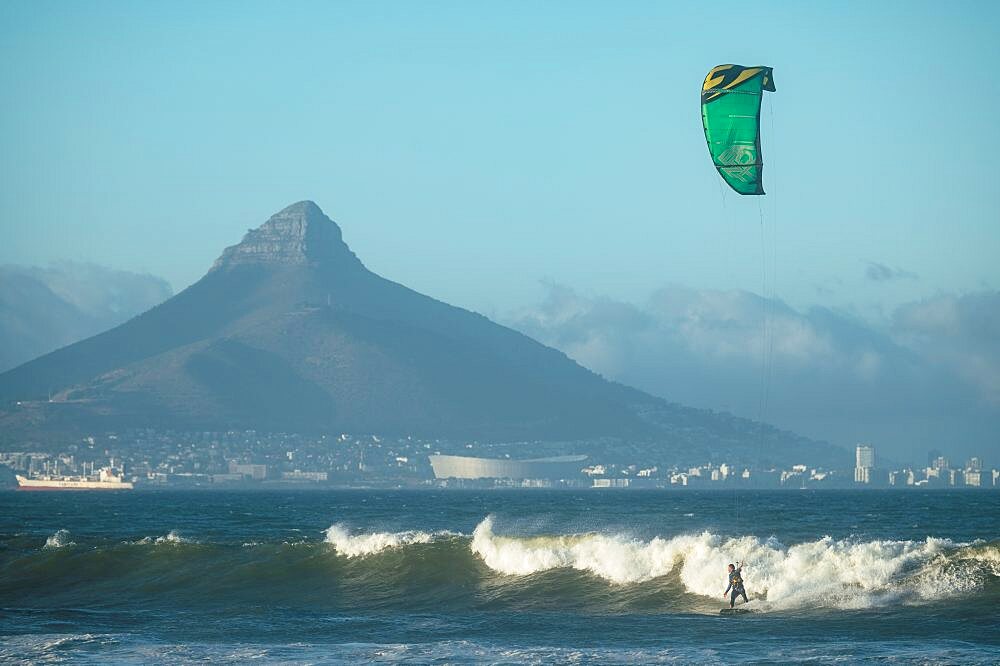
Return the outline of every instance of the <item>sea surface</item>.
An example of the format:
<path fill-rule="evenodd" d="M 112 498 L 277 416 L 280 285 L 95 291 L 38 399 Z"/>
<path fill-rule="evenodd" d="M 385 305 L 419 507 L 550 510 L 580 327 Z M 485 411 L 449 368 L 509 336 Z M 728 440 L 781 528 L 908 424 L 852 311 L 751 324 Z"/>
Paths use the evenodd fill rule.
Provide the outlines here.
<path fill-rule="evenodd" d="M 1000 494 L 992 491 L 787 491 L 777 492 L 685 491 L 269 491 L 254 492 L 0 493 L 0 661 L 34 663 L 256 662 L 261 663 L 453 662 L 696 663 L 858 662 L 994 664 L 1000 660 Z M 743 559 L 750 613 L 721 616 L 728 563 Z"/>

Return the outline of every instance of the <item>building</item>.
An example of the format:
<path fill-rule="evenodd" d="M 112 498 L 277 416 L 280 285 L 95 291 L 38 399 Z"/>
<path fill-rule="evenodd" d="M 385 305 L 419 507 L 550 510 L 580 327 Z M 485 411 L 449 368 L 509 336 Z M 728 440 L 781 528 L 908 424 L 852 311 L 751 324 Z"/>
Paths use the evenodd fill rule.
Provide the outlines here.
<path fill-rule="evenodd" d="M 430 455 L 430 462 L 436 479 L 502 479 L 577 479 L 581 473 L 588 455 L 572 455 L 523 460 L 478 458 L 474 457 L 447 455 Z"/>
<path fill-rule="evenodd" d="M 267 466 L 258 464 L 242 464 L 235 461 L 229 461 L 229 474 L 236 474 L 241 475 L 245 478 L 256 481 L 261 481 L 267 478 Z"/>
<path fill-rule="evenodd" d="M 597 488 L 628 488 L 630 485 L 630 479 L 626 478 L 598 478 L 593 480 L 593 484 L 592 487 Z"/>
<path fill-rule="evenodd" d="M 858 445 L 856 448 L 856 456 L 855 479 L 855 483 L 870 484 L 872 481 L 872 471 L 875 465 L 875 448 L 869 445 Z"/>
<path fill-rule="evenodd" d="M 328 480 L 328 472 L 305 471 L 295 470 L 290 472 L 282 472 L 281 477 L 282 481 L 297 481 L 320 482 L 324 482 Z"/>
<path fill-rule="evenodd" d="M 912 470 L 907 469 L 893 471 L 889 475 L 889 484 L 892 486 L 913 486 L 916 481 L 915 475 Z"/>

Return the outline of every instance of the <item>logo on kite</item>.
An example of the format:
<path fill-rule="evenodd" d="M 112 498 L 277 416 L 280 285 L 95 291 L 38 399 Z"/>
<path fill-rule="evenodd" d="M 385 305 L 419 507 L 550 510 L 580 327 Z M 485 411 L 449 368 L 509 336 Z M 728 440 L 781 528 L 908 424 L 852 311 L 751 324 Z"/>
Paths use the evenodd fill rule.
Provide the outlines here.
<path fill-rule="evenodd" d="M 736 192 L 745 195 L 763 195 L 762 175 L 763 165 L 760 141 L 760 110 L 763 91 L 774 92 L 772 68 L 763 66 L 747 67 L 725 63 L 710 70 L 704 81 L 701 96 L 702 119 L 707 143 L 713 163 L 721 176 Z"/>

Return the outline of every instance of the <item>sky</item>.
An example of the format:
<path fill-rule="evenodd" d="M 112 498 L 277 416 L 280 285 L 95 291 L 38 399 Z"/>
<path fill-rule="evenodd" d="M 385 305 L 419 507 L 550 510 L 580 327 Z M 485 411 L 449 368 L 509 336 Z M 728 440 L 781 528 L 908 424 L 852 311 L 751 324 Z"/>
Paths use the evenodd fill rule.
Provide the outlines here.
<path fill-rule="evenodd" d="M 177 292 L 202 277 L 223 248 L 291 202 L 311 198 L 340 224 L 348 243 L 371 270 L 439 299 L 477 311 L 563 347 L 583 364 L 662 395 L 752 416 L 762 415 L 820 437 L 839 416 L 796 418 L 801 409 L 762 408 L 759 388 L 728 396 L 714 383 L 681 381 L 677 365 L 700 357 L 708 364 L 729 341 L 699 352 L 696 337 L 663 341 L 710 310 L 719 328 L 742 313 L 787 313 L 789 329 L 756 314 L 740 320 L 769 341 L 726 368 L 745 365 L 748 381 L 778 363 L 776 395 L 801 393 L 782 363 L 818 357 L 796 332 L 808 327 L 832 349 L 854 349 L 853 326 L 900 357 L 916 353 L 928 374 L 946 372 L 965 390 L 920 394 L 930 404 L 975 403 L 973 441 L 1000 453 L 995 435 L 1000 351 L 991 343 L 1000 277 L 1000 193 L 994 173 L 1000 146 L 1000 88 L 994 75 L 1000 51 L 1000 5 L 990 2 L 671 3 L 657 2 L 316 2 L 9 2 L 0 5 L 0 264 L 41 265 L 75 260 L 164 277 Z M 727 190 L 711 167 L 700 122 L 698 95 L 706 71 L 724 62 L 773 66 L 777 92 L 765 95 L 762 122 L 765 197 L 741 197 Z M 637 340 L 636 330 L 596 316 L 608 303 L 646 316 L 651 328 Z M 871 370 L 833 355 L 826 359 L 844 376 L 821 385 L 826 400 L 852 385 L 848 367 Z M 889 442 L 892 419 L 879 428 L 843 427 L 835 440 L 846 445 L 876 430 Z M 567 343 L 569 320 L 574 340 L 604 339 L 604 346 Z M 743 379 L 721 373 L 718 383 L 742 386 Z M 896 434 L 891 450 L 906 453 L 905 437 Z"/>

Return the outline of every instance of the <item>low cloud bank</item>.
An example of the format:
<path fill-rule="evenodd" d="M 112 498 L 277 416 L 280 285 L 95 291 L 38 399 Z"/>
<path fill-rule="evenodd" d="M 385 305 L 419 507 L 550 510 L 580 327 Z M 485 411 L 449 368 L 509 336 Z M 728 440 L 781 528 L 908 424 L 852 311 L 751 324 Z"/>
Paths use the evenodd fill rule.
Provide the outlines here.
<path fill-rule="evenodd" d="M 6 370 L 39 356 L 113 327 L 169 298 L 173 294 L 170 285 L 162 278 L 116 270 L 93 264 L 67 262 L 46 267 L 0 266 L 0 371 Z"/>
<path fill-rule="evenodd" d="M 801 312 L 776 299 L 766 299 L 745 291 L 698 290 L 674 285 L 658 290 L 640 306 L 603 297 L 585 296 L 566 286 L 552 285 L 541 304 L 513 313 L 506 323 L 564 352 L 582 364 L 606 376 L 678 402 L 756 418 L 849 447 L 860 441 L 871 441 L 896 460 L 922 463 L 927 449 L 938 448 L 956 455 L 981 454 L 1000 464 L 1000 446 L 994 434 L 1000 430 L 1000 292 L 939 297 L 897 308 L 889 328 L 881 328 L 845 313 L 818 306 Z"/>
<path fill-rule="evenodd" d="M 955 296 L 941 296 L 902 306 L 895 311 L 893 332 L 907 347 L 917 351 L 924 357 L 953 370 L 971 384 L 978 388 L 983 399 L 1000 408 L 1000 292 L 988 291 Z"/>

